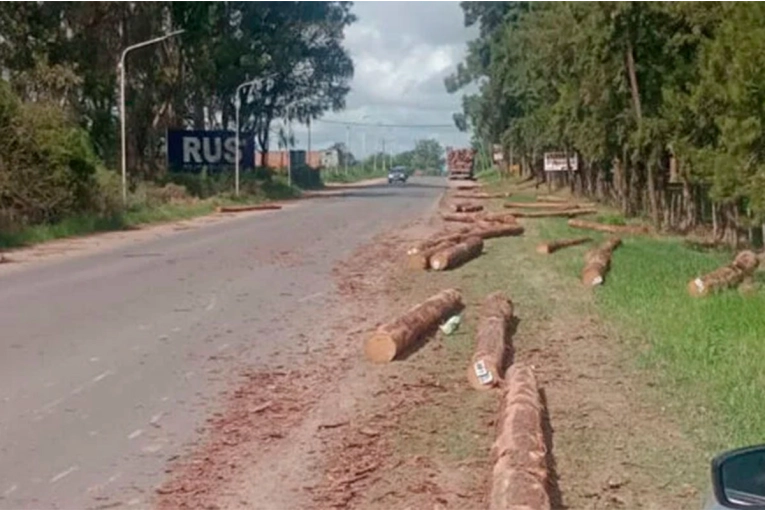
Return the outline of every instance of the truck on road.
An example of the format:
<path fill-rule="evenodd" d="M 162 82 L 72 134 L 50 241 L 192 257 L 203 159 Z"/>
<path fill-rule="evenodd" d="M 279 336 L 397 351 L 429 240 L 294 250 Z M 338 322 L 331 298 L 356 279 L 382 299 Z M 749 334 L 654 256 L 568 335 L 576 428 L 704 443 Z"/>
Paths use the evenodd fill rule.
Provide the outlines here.
<path fill-rule="evenodd" d="M 453 179 L 474 180 L 474 164 L 477 151 L 472 148 L 458 148 L 447 147 L 447 162 L 448 178 Z"/>

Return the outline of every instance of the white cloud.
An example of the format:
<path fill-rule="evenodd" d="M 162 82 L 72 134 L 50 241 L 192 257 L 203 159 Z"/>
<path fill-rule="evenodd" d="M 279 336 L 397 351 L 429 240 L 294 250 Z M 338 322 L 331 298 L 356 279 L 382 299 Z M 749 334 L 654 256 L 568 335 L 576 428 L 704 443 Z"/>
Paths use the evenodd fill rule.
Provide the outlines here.
<path fill-rule="evenodd" d="M 443 125 L 448 127 L 428 128 L 387 128 L 354 126 L 349 130 L 342 126 L 319 122 L 313 123 L 312 148 L 321 148 L 350 136 L 351 148 L 354 153 L 361 154 L 365 145 L 368 153 L 380 146 L 382 138 L 388 139 L 387 146 L 396 151 L 408 150 L 420 138 L 434 137 L 446 145 L 465 145 L 469 137 L 453 128 L 452 114 L 460 109 L 461 94 L 448 94 L 442 82 L 464 58 L 467 41 L 475 36 L 475 32 L 464 27 L 462 10 L 457 2 L 357 2 L 352 9 L 359 19 L 346 30 L 345 45 L 354 61 L 355 72 L 347 102 L 346 111 L 326 114 L 325 119 L 336 121 L 360 121 L 374 124 Z M 299 148 L 306 148 L 307 136 L 305 127 L 294 127 Z"/>

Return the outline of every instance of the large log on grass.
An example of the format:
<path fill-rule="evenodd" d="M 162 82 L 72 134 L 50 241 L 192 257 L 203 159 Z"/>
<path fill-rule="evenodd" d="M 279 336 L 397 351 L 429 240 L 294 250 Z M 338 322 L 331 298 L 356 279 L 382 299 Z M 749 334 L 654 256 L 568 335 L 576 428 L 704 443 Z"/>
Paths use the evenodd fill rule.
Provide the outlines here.
<path fill-rule="evenodd" d="M 480 236 L 483 240 L 501 237 L 516 236 L 522 235 L 524 232 L 524 227 L 516 224 L 478 224 L 479 230 L 476 231 L 476 235 Z"/>
<path fill-rule="evenodd" d="M 479 256 L 483 250 L 483 239 L 478 236 L 473 236 L 468 238 L 464 241 L 451 247 L 441 250 L 431 256 L 429 260 L 429 264 L 432 269 L 438 271 L 454 268 L 459 266 L 470 260 Z"/>
<path fill-rule="evenodd" d="M 702 297 L 718 291 L 737 286 L 753 274 L 759 264 L 758 256 L 752 251 L 746 250 L 741 252 L 735 257 L 734 261 L 729 264 L 697 278 L 689 282 L 687 287 L 690 295 L 696 297 Z"/>
<path fill-rule="evenodd" d="M 479 221 L 491 223 L 517 224 L 517 220 L 515 216 L 511 214 L 505 213 L 487 213 L 479 216 Z"/>
<path fill-rule="evenodd" d="M 621 245 L 621 238 L 611 238 L 595 248 L 586 252 L 584 257 L 585 263 L 581 277 L 583 283 L 588 286 L 595 286 L 603 283 L 605 275 L 609 271 L 612 254 L 617 247 Z"/>
<path fill-rule="evenodd" d="M 475 214 L 467 213 L 442 213 L 441 218 L 445 221 L 450 222 L 473 223 L 479 220 L 479 216 Z"/>
<path fill-rule="evenodd" d="M 509 327 L 513 312 L 513 304 L 503 293 L 498 291 L 487 296 L 479 311 L 479 320 L 477 328 L 474 353 L 467 371 L 467 379 L 475 389 L 484 390 L 497 386 L 501 381 L 501 376 L 509 346 Z"/>
<path fill-rule="evenodd" d="M 542 195 L 536 197 L 537 202 L 545 202 L 554 203 L 567 202 L 571 202 L 571 199 L 563 197 L 560 197 L 552 195 Z"/>
<path fill-rule="evenodd" d="M 371 361 L 379 363 L 390 362 L 441 323 L 460 310 L 463 306 L 460 292 L 455 289 L 444 290 L 412 308 L 394 320 L 381 326 L 377 330 L 365 343 L 365 356 Z"/>
<path fill-rule="evenodd" d="M 454 211 L 458 213 L 469 213 L 481 211 L 485 208 L 481 205 L 469 203 L 458 203 L 453 206 Z"/>
<path fill-rule="evenodd" d="M 588 237 L 582 237 L 578 238 L 566 239 L 551 241 L 552 242 L 543 243 L 537 246 L 536 251 L 541 254 L 551 254 L 561 249 L 586 243 L 592 241 L 592 238 Z"/>
<path fill-rule="evenodd" d="M 546 458 L 547 452 L 543 429 L 543 407 L 533 369 L 526 365 L 512 365 L 505 374 L 506 393 L 503 398 L 497 437 L 492 447 L 492 456 L 495 462 L 492 472 L 492 479 L 489 503 L 489 510 L 549 510 L 551 506 L 547 490 L 548 475 Z"/>
<path fill-rule="evenodd" d="M 593 214 L 597 213 L 597 210 L 583 208 L 581 209 L 548 210 L 546 211 L 532 211 L 532 212 L 520 210 L 512 210 L 511 214 L 518 217 L 527 218 L 563 217 L 570 217 Z"/>
<path fill-rule="evenodd" d="M 568 225 L 574 228 L 595 230 L 597 231 L 616 234 L 644 234 L 648 233 L 648 227 L 635 225 L 611 225 L 576 219 L 568 220 Z"/>

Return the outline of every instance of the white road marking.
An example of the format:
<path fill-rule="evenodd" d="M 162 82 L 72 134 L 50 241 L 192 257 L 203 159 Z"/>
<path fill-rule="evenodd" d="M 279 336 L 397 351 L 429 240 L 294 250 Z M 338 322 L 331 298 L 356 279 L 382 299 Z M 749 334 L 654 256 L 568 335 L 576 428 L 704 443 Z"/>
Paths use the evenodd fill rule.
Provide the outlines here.
<path fill-rule="evenodd" d="M 181 328 L 180 327 L 176 327 L 172 329 L 172 332 L 180 332 L 181 330 Z"/>
<path fill-rule="evenodd" d="M 3 496 L 6 497 L 13 493 L 14 492 L 18 489 L 18 485 L 15 484 L 11 486 L 3 492 Z"/>
<path fill-rule="evenodd" d="M 97 430 L 93 430 L 88 432 L 88 435 L 92 437 L 98 435 L 99 432 Z"/>
<path fill-rule="evenodd" d="M 72 390 L 71 393 L 72 395 L 76 395 L 80 393 L 84 390 L 84 387 L 82 386 L 78 386 L 78 387 Z"/>
<path fill-rule="evenodd" d="M 112 476 L 107 480 L 107 484 L 115 482 L 121 475 L 121 473 L 118 473 Z"/>
<path fill-rule="evenodd" d="M 72 466 L 66 470 L 59 473 L 50 479 L 50 483 L 55 483 L 59 481 L 72 473 L 78 469 L 78 466 L 74 465 L 75 466 Z"/>
<path fill-rule="evenodd" d="M 319 292 L 312 294 L 299 299 L 298 298 L 298 302 L 303 302 L 311 300 L 321 296 L 325 294 L 325 292 Z"/>
<path fill-rule="evenodd" d="M 211 311 L 215 308 L 217 299 L 215 294 L 213 295 L 205 309 L 207 312 Z"/>
<path fill-rule="evenodd" d="M 41 408 L 37 411 L 40 412 L 46 412 L 52 409 L 64 401 L 64 397 L 62 397 L 46 404 Z"/>
<path fill-rule="evenodd" d="M 161 399 L 162 402 L 165 402 L 169 400 L 169 397 L 167 396 L 163 397 Z"/>
<path fill-rule="evenodd" d="M 155 453 L 161 450 L 163 446 L 163 445 L 156 443 L 155 444 L 151 444 L 146 446 L 141 449 L 145 453 Z"/>
<path fill-rule="evenodd" d="M 99 360 L 99 358 L 97 357 L 92 357 L 88 360 L 91 362 L 98 362 Z"/>
<path fill-rule="evenodd" d="M 142 435 L 143 431 L 142 429 L 137 429 L 128 436 L 128 439 L 134 439 Z"/>
<path fill-rule="evenodd" d="M 113 373 L 110 369 L 96 376 L 92 379 L 92 382 L 98 382 L 102 380 Z"/>

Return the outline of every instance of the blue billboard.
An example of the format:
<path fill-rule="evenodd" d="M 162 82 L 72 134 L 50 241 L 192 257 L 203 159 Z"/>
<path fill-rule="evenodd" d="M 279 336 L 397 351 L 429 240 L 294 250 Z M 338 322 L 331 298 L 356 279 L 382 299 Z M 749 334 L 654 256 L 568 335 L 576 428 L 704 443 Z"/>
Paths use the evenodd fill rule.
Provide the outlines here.
<path fill-rule="evenodd" d="M 205 167 L 211 170 L 220 170 L 234 167 L 235 163 L 236 143 L 235 132 L 220 130 L 213 131 L 197 130 L 167 130 L 167 157 L 169 169 L 173 171 L 197 171 Z M 255 141 L 253 136 L 242 134 L 240 138 L 240 168 L 254 168 Z"/>

